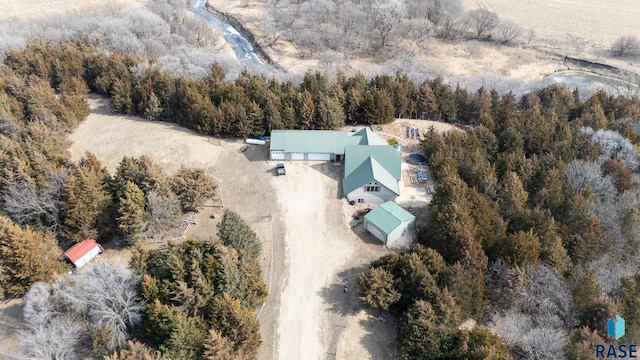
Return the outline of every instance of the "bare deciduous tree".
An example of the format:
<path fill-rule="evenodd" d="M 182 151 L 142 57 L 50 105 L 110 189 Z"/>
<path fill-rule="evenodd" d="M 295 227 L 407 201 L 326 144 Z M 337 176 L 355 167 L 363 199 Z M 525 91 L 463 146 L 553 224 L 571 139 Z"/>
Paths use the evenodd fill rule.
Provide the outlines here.
<path fill-rule="evenodd" d="M 20 332 L 20 342 L 27 358 L 34 359 L 55 359 L 60 360 L 75 359 L 75 347 L 80 337 L 82 329 L 80 323 L 70 316 L 63 315 L 53 318 L 49 322 L 32 326 L 28 330 Z"/>
<path fill-rule="evenodd" d="M 404 17 L 405 9 L 403 3 L 397 1 L 383 0 L 379 0 L 374 2 L 370 8 L 370 15 L 372 23 L 372 28 L 379 38 L 379 45 L 375 47 L 383 51 L 389 39 L 389 36 L 395 25 Z"/>
<path fill-rule="evenodd" d="M 600 130 L 595 131 L 590 127 L 582 127 L 580 131 L 591 136 L 593 141 L 599 145 L 600 145 L 601 154 L 598 161 L 602 164 L 606 159 L 613 159 L 621 161 L 627 165 L 631 170 L 636 171 L 639 169 L 640 163 L 638 159 L 638 151 L 631 141 L 616 131 L 599 129 Z"/>
<path fill-rule="evenodd" d="M 94 335 L 99 335 L 101 348 L 107 351 L 112 351 L 124 345 L 128 337 L 129 330 L 140 324 L 142 319 L 141 313 L 144 308 L 137 295 L 137 288 L 140 282 L 140 277 L 136 275 L 123 263 L 119 261 L 112 265 L 108 263 L 94 263 L 87 265 L 77 274 L 70 278 L 63 278 L 55 282 L 50 300 L 55 309 L 64 309 L 77 318 L 84 318 L 88 320 L 88 327 L 93 331 Z"/>
<path fill-rule="evenodd" d="M 4 193 L 5 210 L 13 220 L 21 224 L 28 224 L 35 225 L 44 229 L 54 231 L 58 230 L 61 224 L 60 215 L 64 185 L 69 174 L 69 168 L 59 168 L 61 169 L 47 171 L 45 175 L 45 181 L 38 194 L 35 184 L 22 176 L 15 174 L 6 179 L 6 187 Z"/>
<path fill-rule="evenodd" d="M 521 26 L 513 21 L 505 19 L 501 21 L 496 30 L 496 38 L 499 43 L 505 45 L 512 43 L 516 39 L 522 35 L 523 29 Z"/>
<path fill-rule="evenodd" d="M 467 15 L 469 19 L 469 23 L 471 28 L 475 31 L 475 38 L 478 39 L 483 35 L 489 33 L 495 29 L 500 22 L 499 18 L 497 14 L 485 8 L 482 8 L 470 11 L 469 11 Z"/>
<path fill-rule="evenodd" d="M 568 287 L 560 280 L 554 270 L 544 265 L 532 265 L 527 266 L 524 285 L 518 300 L 519 306 L 523 313 L 531 316 L 534 324 L 539 327 L 558 327 L 567 321 L 570 315 L 569 308 L 569 300 L 570 296 Z"/>
<path fill-rule="evenodd" d="M 611 176 L 602 176 L 601 169 L 598 163 L 577 159 L 570 162 L 565 168 L 565 173 L 573 188 L 575 194 L 582 194 L 587 191 L 590 191 L 599 196 L 609 193 L 615 190 L 615 189 Z"/>
<path fill-rule="evenodd" d="M 441 35 L 443 40 L 453 40 L 461 36 L 468 28 L 468 21 L 465 17 L 454 14 L 449 13 L 444 16 L 442 22 L 442 26 Z"/>
<path fill-rule="evenodd" d="M 144 236 L 152 237 L 174 225 L 174 222 L 180 214 L 180 203 L 177 196 L 173 192 L 169 191 L 162 193 L 152 190 L 147 196 L 147 209 L 151 216 L 151 221 L 146 230 Z"/>
<path fill-rule="evenodd" d="M 567 336 L 564 330 L 557 328 L 535 328 L 528 332 L 524 339 L 522 346 L 522 350 L 524 351 L 524 358 L 529 359 L 545 359 L 562 358 L 565 350 Z"/>
<path fill-rule="evenodd" d="M 614 56 L 621 57 L 634 57 L 638 55 L 640 51 L 640 41 L 636 35 L 624 35 L 617 38 L 612 45 L 611 50 Z"/>
<path fill-rule="evenodd" d="M 526 36 L 527 44 L 529 44 L 538 37 L 534 28 L 529 28 L 526 33 Z"/>

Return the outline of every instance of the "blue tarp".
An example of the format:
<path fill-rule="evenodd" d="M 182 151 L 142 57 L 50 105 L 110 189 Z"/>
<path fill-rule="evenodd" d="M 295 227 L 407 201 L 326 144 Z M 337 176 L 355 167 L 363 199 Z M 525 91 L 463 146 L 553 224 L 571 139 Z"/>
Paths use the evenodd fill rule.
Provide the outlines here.
<path fill-rule="evenodd" d="M 425 181 L 427 180 L 427 176 L 425 172 L 421 171 L 417 171 L 417 177 L 419 181 Z"/>

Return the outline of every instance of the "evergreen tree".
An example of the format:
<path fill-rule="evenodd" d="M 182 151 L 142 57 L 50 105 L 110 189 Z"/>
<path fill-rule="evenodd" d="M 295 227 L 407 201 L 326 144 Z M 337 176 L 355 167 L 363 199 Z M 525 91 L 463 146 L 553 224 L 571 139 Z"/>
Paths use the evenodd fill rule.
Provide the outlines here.
<path fill-rule="evenodd" d="M 108 189 L 110 177 L 107 171 L 93 153 L 87 153 L 73 171 L 65 185 L 65 202 L 64 211 L 65 215 L 64 226 L 64 233 L 69 239 L 78 242 L 88 238 L 97 239 L 110 230 L 112 215 L 111 211 L 112 199 Z"/>
<path fill-rule="evenodd" d="M 225 294 L 215 297 L 207 313 L 210 326 L 214 329 L 218 331 L 233 344 L 234 351 L 246 358 L 255 358 L 258 347 L 261 342 L 258 322 L 252 313 L 242 307 L 238 301 Z"/>
<path fill-rule="evenodd" d="M 127 243 L 132 244 L 139 240 L 149 226 L 151 218 L 149 213 L 145 211 L 146 201 L 145 195 L 135 183 L 128 181 L 125 187 L 123 197 L 119 198 L 118 217 L 118 228 L 124 236 Z"/>
<path fill-rule="evenodd" d="M 220 239 L 225 246 L 229 246 L 235 249 L 241 257 L 245 256 L 251 259 L 257 259 L 261 251 L 261 244 L 255 233 L 243 219 L 236 213 L 230 210 L 226 210 L 218 226 L 218 235 Z"/>
<path fill-rule="evenodd" d="M 180 200 L 181 205 L 184 210 L 191 210 L 201 205 L 208 199 L 214 196 L 216 192 L 216 183 L 214 179 L 205 173 L 203 169 L 191 169 L 181 165 L 181 167 L 173 178 L 171 186 L 173 190 Z"/>
<path fill-rule="evenodd" d="M 236 353 L 233 347 L 233 344 L 218 331 L 214 329 L 211 329 L 206 339 L 205 348 L 204 359 L 209 360 L 242 360 L 242 357 Z"/>
<path fill-rule="evenodd" d="M 371 268 L 368 272 L 359 274 L 358 283 L 362 293 L 361 299 L 367 304 L 375 308 L 379 308 L 384 310 L 388 310 L 390 306 L 399 300 L 401 295 L 394 287 L 394 279 L 392 274 L 382 268 Z"/>
<path fill-rule="evenodd" d="M 62 252 L 58 246 L 57 241 L 53 233 L 36 231 L 28 227 L 22 228 L 5 218 L 0 218 L 0 259 L 3 269 L 3 279 L 2 286 L 9 294 L 22 295 L 33 282 L 49 282 L 65 272 L 68 266 L 62 260 Z"/>

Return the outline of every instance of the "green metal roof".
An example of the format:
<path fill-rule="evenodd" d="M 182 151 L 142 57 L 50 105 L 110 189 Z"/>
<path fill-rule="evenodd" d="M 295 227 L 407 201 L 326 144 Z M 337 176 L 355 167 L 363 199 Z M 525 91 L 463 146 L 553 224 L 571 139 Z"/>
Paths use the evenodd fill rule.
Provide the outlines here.
<path fill-rule="evenodd" d="M 359 131 L 352 136 L 358 136 L 361 138 L 359 143 L 356 145 L 390 145 L 386 141 L 381 138 L 367 126 Z"/>
<path fill-rule="evenodd" d="M 326 153 L 345 154 L 345 146 L 354 145 L 387 145 L 389 144 L 368 128 L 364 128 L 350 136 L 345 131 L 319 130 L 272 130 L 271 136 L 270 150 L 290 152 L 315 153 Z"/>
<path fill-rule="evenodd" d="M 271 135 L 270 150 L 279 150 L 287 152 L 318 153 L 327 153 L 344 154 L 345 140 L 350 137 L 345 132 L 326 130 L 272 130 Z"/>
<path fill-rule="evenodd" d="M 361 145 L 359 146 L 347 146 L 345 152 L 345 177 L 343 183 L 343 190 L 344 194 L 348 194 L 359 187 L 364 185 L 371 181 L 376 181 L 390 190 L 399 195 L 400 194 L 398 184 L 401 177 L 401 152 L 395 148 L 388 145 L 377 145 L 371 146 Z"/>
<path fill-rule="evenodd" d="M 389 172 L 385 170 L 383 166 L 378 163 L 375 159 L 368 157 L 363 163 L 348 175 L 345 175 L 343 182 L 343 188 L 344 194 L 348 194 L 354 190 L 372 181 L 375 181 L 384 186 L 398 195 L 400 195 L 398 184 L 398 180 L 393 177 Z"/>
<path fill-rule="evenodd" d="M 398 227 L 402 223 L 406 221 L 410 221 L 415 219 L 415 216 L 405 210 L 392 201 L 387 202 L 382 204 L 375 208 L 366 215 L 365 214 L 365 219 L 372 223 L 386 234 L 390 233 Z"/>

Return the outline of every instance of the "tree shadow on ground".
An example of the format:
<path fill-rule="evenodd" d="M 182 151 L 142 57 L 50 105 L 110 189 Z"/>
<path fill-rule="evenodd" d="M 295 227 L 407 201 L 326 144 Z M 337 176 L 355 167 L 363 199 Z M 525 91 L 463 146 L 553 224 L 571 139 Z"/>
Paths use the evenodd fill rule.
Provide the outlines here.
<path fill-rule="evenodd" d="M 378 310 L 369 309 L 364 310 L 367 314 L 363 319 L 359 320 L 360 324 L 365 330 L 365 334 L 360 338 L 360 343 L 364 348 L 369 350 L 371 353 L 376 355 L 376 359 L 390 360 L 399 358 L 397 343 L 397 322 L 395 318 L 385 313 L 378 314 Z M 385 322 L 381 322 L 377 317 L 381 315 L 385 318 Z"/>
<path fill-rule="evenodd" d="M 328 310 L 333 313 L 342 316 L 352 315 L 362 309 L 366 305 L 360 300 L 357 282 L 357 277 L 360 273 L 368 270 L 368 264 L 363 266 L 353 267 L 345 270 L 337 274 L 333 281 L 320 290 L 320 295 L 329 306 Z"/>
<path fill-rule="evenodd" d="M 367 231 L 364 227 L 363 221 L 364 215 L 360 217 L 359 223 L 355 226 L 351 228 L 353 232 L 363 243 L 383 246 L 385 245 L 382 242 L 372 234 Z"/>
<path fill-rule="evenodd" d="M 239 141 L 238 146 L 238 151 L 245 156 L 246 159 L 252 162 L 259 161 L 269 161 L 269 150 L 268 146 L 264 145 L 257 145 L 241 143 Z M 248 146 L 245 151 L 241 152 L 239 151 L 244 148 L 244 146 Z"/>
<path fill-rule="evenodd" d="M 337 327 L 343 328 L 343 332 L 337 332 L 330 341 L 336 350 L 350 344 L 340 343 L 344 335 L 344 331 L 348 331 L 349 319 L 357 321 L 364 331 L 359 341 L 363 348 L 367 350 L 374 359 L 397 359 L 396 346 L 397 322 L 388 312 L 378 309 L 373 309 L 362 302 L 357 282 L 357 278 L 359 274 L 368 270 L 369 263 L 344 270 L 337 274 L 333 281 L 320 290 L 320 295 L 328 306 L 327 310 L 334 315 L 333 321 Z"/>

